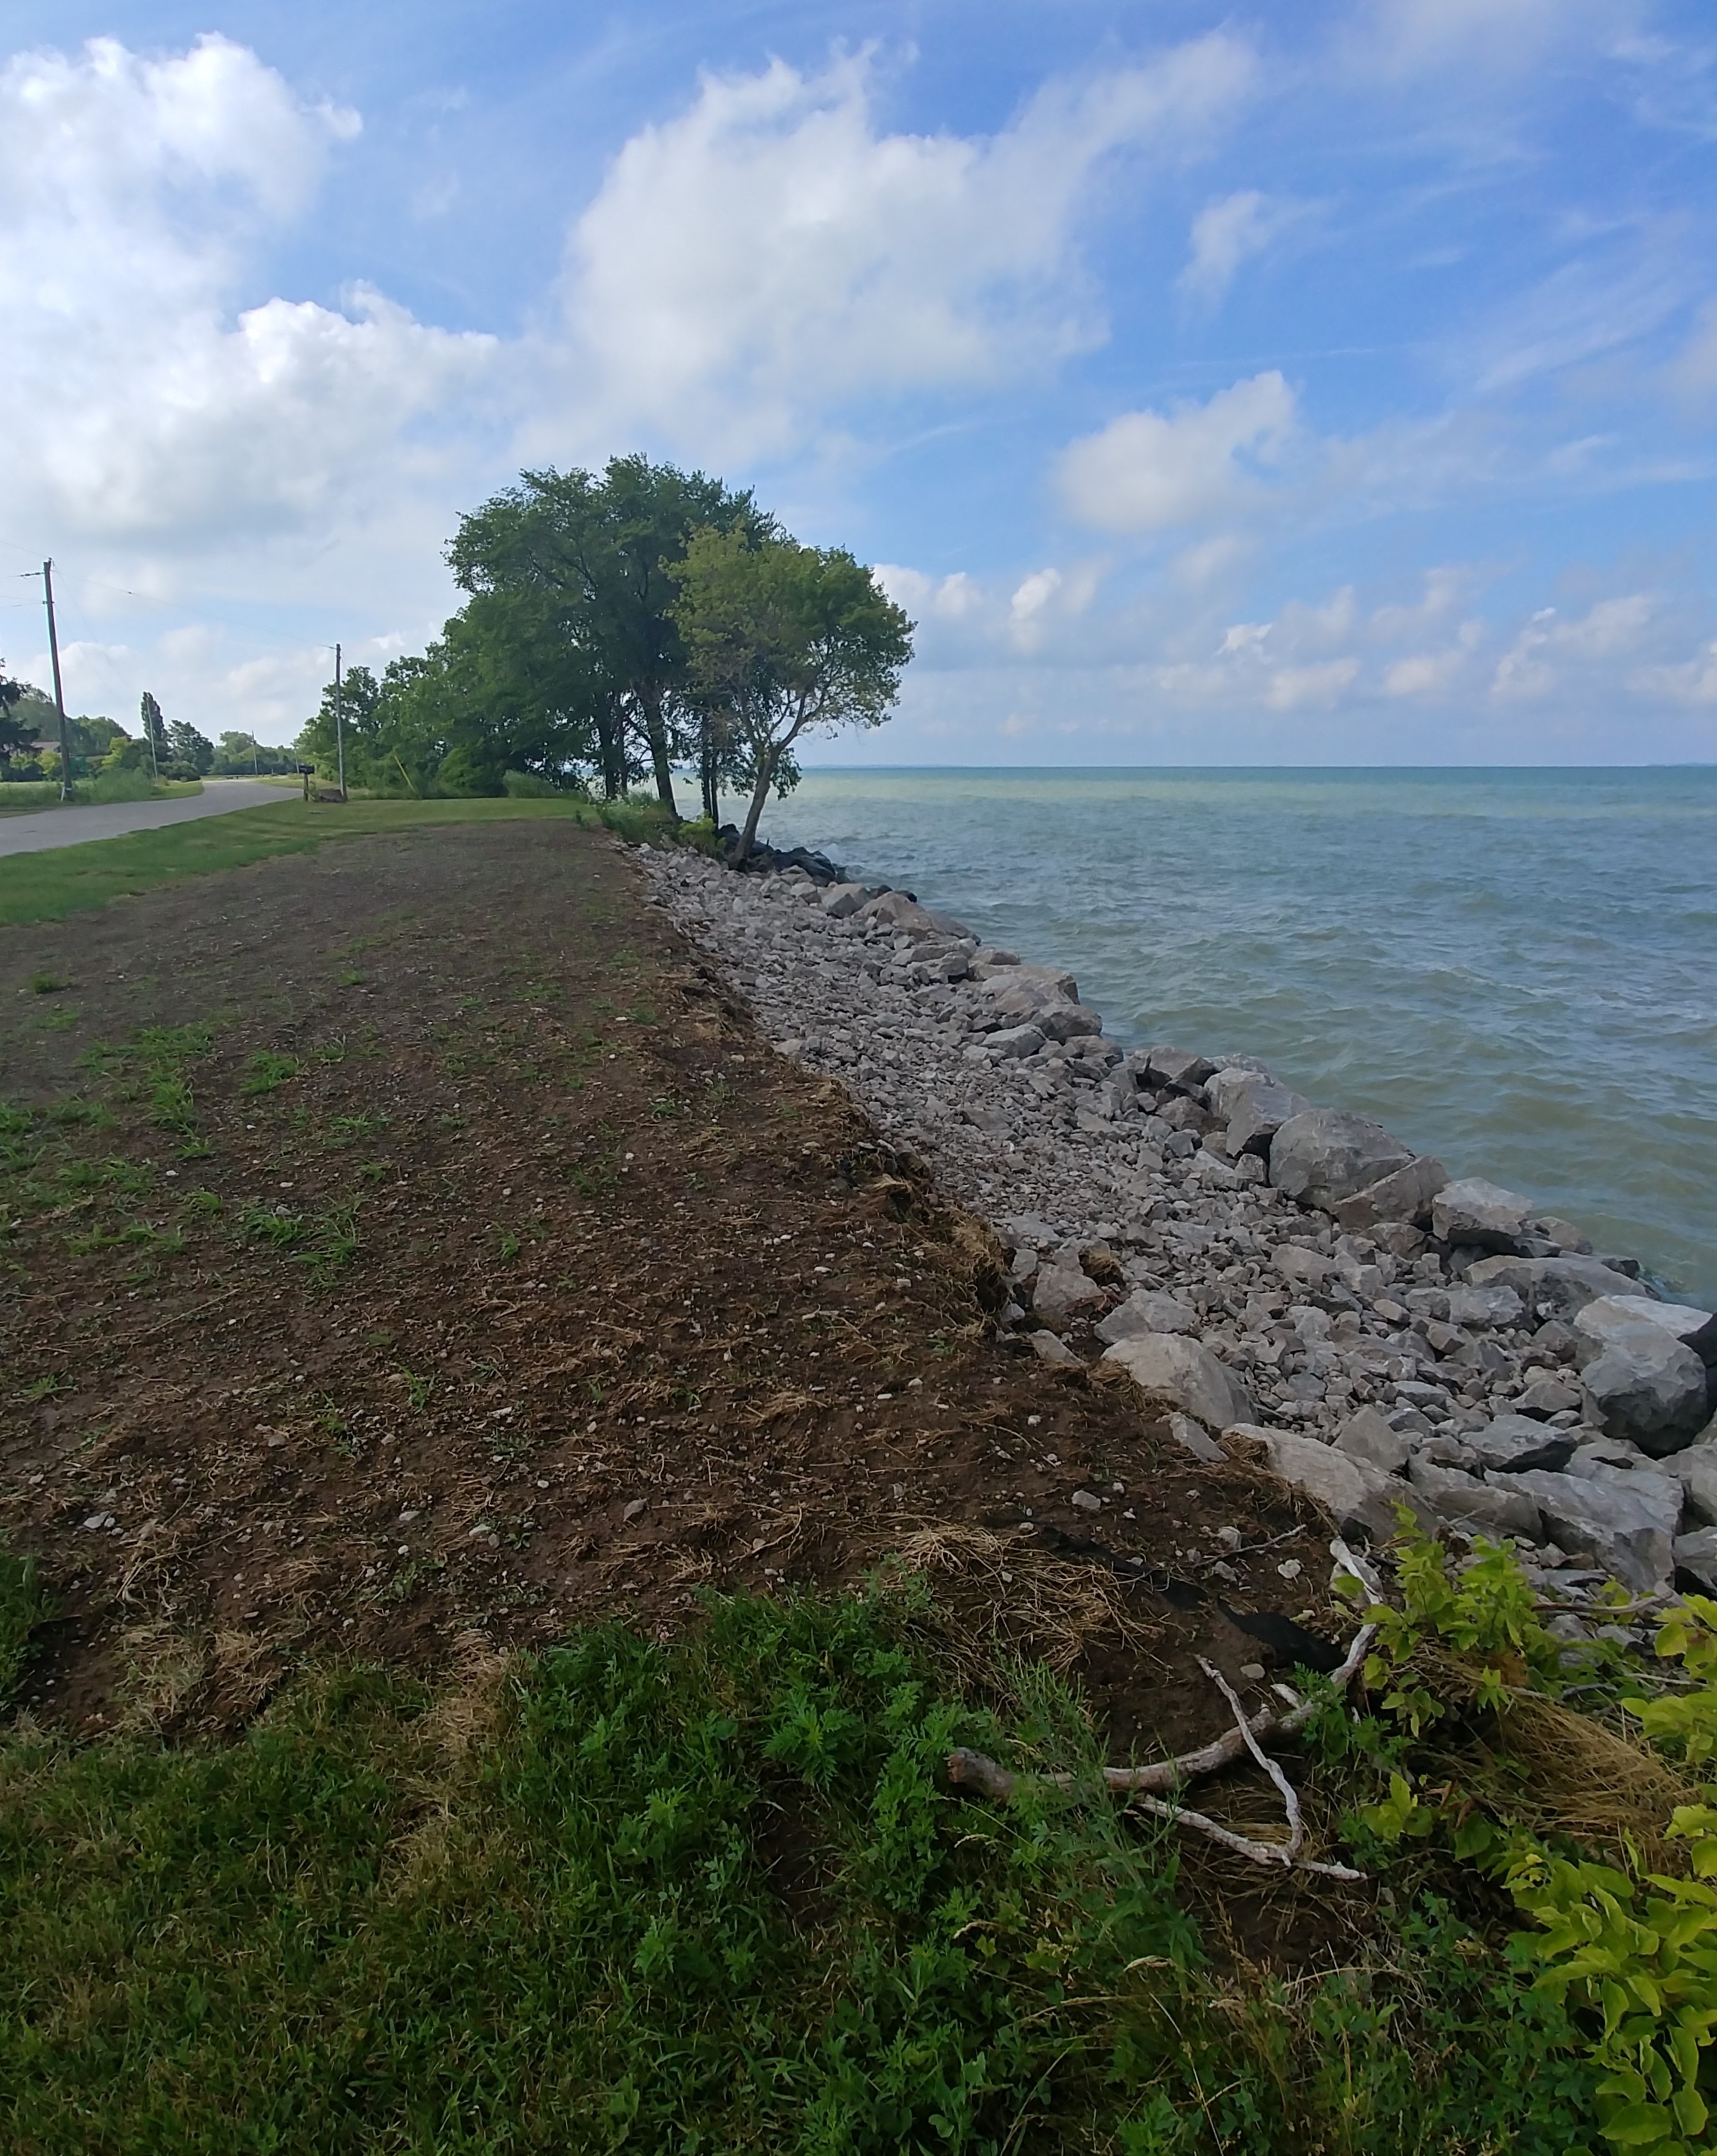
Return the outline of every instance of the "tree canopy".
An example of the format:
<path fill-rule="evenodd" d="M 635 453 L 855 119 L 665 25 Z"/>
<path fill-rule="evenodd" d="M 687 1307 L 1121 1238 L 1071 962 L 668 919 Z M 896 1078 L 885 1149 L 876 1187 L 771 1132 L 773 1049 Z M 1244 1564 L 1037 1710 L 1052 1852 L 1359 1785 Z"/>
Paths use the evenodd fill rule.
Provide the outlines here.
<path fill-rule="evenodd" d="M 680 593 L 673 610 L 688 650 L 688 678 L 694 694 L 722 718 L 735 772 L 751 794 L 737 858 L 748 855 L 769 792 L 790 768 L 794 746 L 806 732 L 880 726 L 890 714 L 911 649 L 912 622 L 850 552 L 771 537 L 757 545 L 738 527 L 698 531 L 673 573 Z"/>
<path fill-rule="evenodd" d="M 850 555 L 797 547 L 745 490 L 639 455 L 613 459 L 602 472 L 532 470 L 461 519 L 446 554 L 465 603 L 422 654 L 393 660 L 378 676 L 361 664 L 346 672 L 339 701 L 350 783 L 421 793 L 501 793 L 510 774 L 614 797 L 643 778 L 675 814 L 675 769 L 698 768 L 705 812 L 713 817 L 722 783 L 783 791 L 797 776 L 792 744 L 813 726 L 881 722 L 910 652 L 910 625 Z M 726 629 L 712 632 L 686 596 L 688 563 L 714 573 L 714 542 L 769 566 L 727 572 L 699 606 L 724 606 Z M 299 741 L 301 752 L 328 764 L 336 752 L 332 683 Z M 735 608 L 756 610 L 748 672 L 733 665 Z M 764 674 L 791 705 L 765 695 Z"/>

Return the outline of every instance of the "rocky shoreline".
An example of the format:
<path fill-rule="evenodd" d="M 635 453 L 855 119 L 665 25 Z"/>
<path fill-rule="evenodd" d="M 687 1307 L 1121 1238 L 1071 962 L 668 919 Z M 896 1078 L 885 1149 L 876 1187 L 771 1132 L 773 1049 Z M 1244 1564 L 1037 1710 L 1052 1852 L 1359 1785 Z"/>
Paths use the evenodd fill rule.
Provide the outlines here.
<path fill-rule="evenodd" d="M 1576 1226 L 1491 1183 L 1451 1176 L 1365 1116 L 1313 1106 L 1251 1057 L 1161 1045 L 1123 1052 L 1067 973 L 992 947 L 905 891 L 856 883 L 819 855 L 770 855 L 746 875 L 688 850 L 638 850 L 663 906 L 732 978 L 779 1051 L 839 1081 L 888 1137 L 924 1158 L 946 1187 L 992 1224 L 1010 1255 L 1013 1297 L 1000 1322 L 1051 1364 L 1105 1359 L 1126 1370 L 1192 1451 L 1215 1459 L 1251 1448 L 1353 1533 L 1387 1537 L 1403 1503 L 1434 1532 L 1514 1537 L 1530 1576 L 1570 1607 L 1555 1620 L 1572 1641 L 1605 1626 L 1578 1609 L 1612 1578 L 1643 1599 L 1689 1587 L 1717 1594 L 1717 1316 L 1657 1297 L 1629 1258 L 1596 1254 Z"/>

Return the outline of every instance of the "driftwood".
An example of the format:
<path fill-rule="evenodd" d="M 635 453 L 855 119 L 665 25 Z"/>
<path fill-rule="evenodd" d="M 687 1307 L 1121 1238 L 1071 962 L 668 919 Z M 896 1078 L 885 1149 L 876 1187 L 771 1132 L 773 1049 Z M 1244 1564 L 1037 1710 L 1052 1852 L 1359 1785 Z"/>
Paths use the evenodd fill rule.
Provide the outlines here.
<path fill-rule="evenodd" d="M 1104 1767 L 1102 1776 L 1108 1789 L 1134 1794 L 1172 1792 L 1186 1782 L 1216 1773 L 1238 1761 L 1267 1736 L 1284 1737 L 1296 1733 L 1311 1719 L 1314 1704 L 1303 1702 L 1283 1715 L 1266 1707 L 1248 1718 L 1236 1700 L 1237 1726 L 1206 1745 L 1170 1759 L 1135 1767 Z M 948 1754 L 945 1770 L 949 1782 L 1000 1800 L 1011 1797 L 1022 1779 L 1038 1780 L 1054 1788 L 1072 1789 L 1079 1778 L 1069 1774 L 1021 1778 L 984 1754 L 962 1747 Z M 1332 1680 L 1338 1691 L 1345 1691 L 1363 1664 L 1376 1630 L 1369 1625 L 1360 1630 Z"/>
<path fill-rule="evenodd" d="M 1142 1767 L 1103 1768 L 1105 1788 L 1123 1793 L 1136 1808 L 1195 1831 L 1259 1865 L 1304 1871 L 1344 1882 L 1361 1881 L 1366 1875 L 1347 1866 L 1301 1857 L 1303 1824 L 1297 1794 L 1282 1768 L 1262 1748 L 1265 1735 L 1292 1736 L 1310 1720 L 1315 1703 L 1301 1701 L 1281 1716 L 1267 1708 L 1249 1717 L 1238 1696 L 1213 1665 L 1200 1657 L 1200 1666 L 1221 1691 L 1235 1717 L 1235 1728 L 1199 1749 Z M 1283 1799 L 1288 1827 L 1288 1840 L 1276 1844 L 1247 1836 L 1172 1799 L 1183 1783 L 1218 1771 L 1249 1753 L 1264 1770 Z M 1066 1773 L 1034 1778 L 1016 1775 L 985 1754 L 962 1748 L 948 1754 L 945 1768 L 949 1782 L 1003 1800 L 1010 1798 L 1023 1780 L 1039 1780 L 1051 1787 L 1072 1789 L 1079 1779 Z M 1357 1633 L 1332 1681 L 1344 1692 L 1364 1663 L 1377 1628 L 1366 1625 Z"/>

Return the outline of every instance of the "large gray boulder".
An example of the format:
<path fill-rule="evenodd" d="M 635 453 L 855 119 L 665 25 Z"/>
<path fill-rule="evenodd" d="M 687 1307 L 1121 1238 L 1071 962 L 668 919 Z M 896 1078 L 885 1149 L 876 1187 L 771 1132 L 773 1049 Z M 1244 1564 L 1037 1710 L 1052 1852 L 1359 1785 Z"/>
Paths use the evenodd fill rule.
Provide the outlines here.
<path fill-rule="evenodd" d="M 1214 1114 L 1225 1122 L 1229 1119 L 1243 1091 L 1249 1086 L 1277 1083 L 1267 1068 L 1253 1058 L 1225 1062 L 1207 1075 L 1201 1090 Z"/>
<path fill-rule="evenodd" d="M 1517 1491 L 1497 1486 L 1456 1468 L 1440 1466 L 1424 1457 L 1414 1457 L 1407 1471 L 1412 1487 L 1445 1526 L 1499 1539 L 1514 1536 L 1535 1543 L 1542 1536 L 1538 1507 L 1529 1497 Z"/>
<path fill-rule="evenodd" d="M 1272 1080 L 1258 1077 L 1241 1083 L 1230 1092 L 1226 1146 L 1231 1157 L 1248 1152 L 1267 1153 L 1282 1127 L 1309 1110 L 1309 1103 L 1300 1095 Z"/>
<path fill-rule="evenodd" d="M 1594 1414 L 1608 1434 L 1630 1439 L 1656 1456 L 1669 1454 L 1690 1443 L 1706 1419 L 1709 1383 L 1705 1365 L 1694 1349 L 1683 1344 L 1673 1329 L 1637 1314 L 1631 1306 L 1641 1299 L 1600 1297 L 1586 1304 L 1574 1317 L 1576 1360 Z"/>
<path fill-rule="evenodd" d="M 1432 1230 L 1441 1239 L 1452 1244 L 1476 1245 L 1499 1252 L 1514 1252 L 1527 1230 L 1535 1209 L 1531 1199 L 1476 1177 L 1448 1183 L 1432 1201 Z"/>
<path fill-rule="evenodd" d="M 1050 1003 L 1077 1004 L 1080 1001 L 1076 978 L 1060 969 L 1018 963 L 992 974 L 980 983 L 980 992 L 987 997 L 1000 1000 L 1032 997 L 1039 1005 Z"/>
<path fill-rule="evenodd" d="M 1337 1447 L 1350 1457 L 1359 1459 L 1387 1474 L 1400 1474 L 1406 1469 L 1412 1451 L 1405 1437 L 1393 1429 L 1377 1408 L 1367 1405 L 1357 1409 L 1343 1425 L 1336 1439 Z"/>
<path fill-rule="evenodd" d="M 998 1060 L 1020 1060 L 1036 1054 L 1045 1046 L 1045 1036 L 1036 1025 L 1029 1023 L 997 1029 L 985 1036 L 983 1045 L 987 1053 Z"/>
<path fill-rule="evenodd" d="M 1103 1290 L 1087 1276 L 1076 1261 L 1060 1256 L 1039 1269 L 1031 1286 L 1031 1306 L 1037 1317 L 1048 1327 L 1058 1327 L 1103 1299 Z"/>
<path fill-rule="evenodd" d="M 1682 1484 L 1685 1493 L 1687 1511 L 1702 1522 L 1717 1524 L 1717 1422 L 1714 1424 L 1689 1446 L 1663 1459 L 1663 1470 L 1673 1475 Z"/>
<path fill-rule="evenodd" d="M 1298 1433 L 1244 1422 L 1223 1431 L 1224 1441 L 1231 1446 L 1236 1439 L 1250 1439 L 1262 1447 L 1269 1466 L 1281 1479 L 1323 1506 L 1344 1532 L 1360 1533 L 1381 1542 L 1391 1538 L 1400 1531 L 1396 1508 L 1402 1505 L 1425 1526 L 1434 1528 L 1436 1518 L 1428 1505 L 1408 1486 L 1365 1460 Z"/>
<path fill-rule="evenodd" d="M 1429 1226 L 1432 1201 L 1450 1180 L 1442 1163 L 1431 1157 L 1418 1157 L 1338 1203 L 1332 1209 L 1338 1223 L 1349 1234 L 1362 1234 L 1379 1225 L 1396 1223 Z"/>
<path fill-rule="evenodd" d="M 1537 1469 L 1556 1470 L 1562 1468 L 1574 1452 L 1578 1440 L 1575 1434 L 1518 1414 L 1502 1413 L 1476 1430 L 1463 1432 L 1463 1440 L 1484 1470 L 1517 1473 Z"/>
<path fill-rule="evenodd" d="M 934 916 L 905 891 L 890 891 L 862 902 L 856 909 L 856 916 L 918 937 L 939 933 Z"/>
<path fill-rule="evenodd" d="M 1269 1147 L 1269 1173 L 1272 1184 L 1306 1204 L 1329 1209 L 1411 1163 L 1411 1150 L 1371 1118 L 1344 1111 L 1308 1108 L 1278 1126 Z"/>
<path fill-rule="evenodd" d="M 1102 1360 L 1123 1368 L 1146 1396 L 1175 1407 L 1214 1431 L 1253 1419 L 1257 1411 L 1250 1393 L 1231 1370 L 1199 1342 L 1180 1334 L 1141 1333 L 1125 1337 L 1108 1348 Z"/>
<path fill-rule="evenodd" d="M 1141 1288 L 1134 1292 L 1094 1328 L 1097 1337 L 1108 1345 L 1142 1333 L 1190 1334 L 1196 1331 L 1199 1321 L 1196 1312 L 1170 1294 Z"/>
<path fill-rule="evenodd" d="M 1575 1320 L 1576 1330 L 1598 1330 L 1614 1314 L 1615 1321 L 1653 1324 L 1696 1353 L 1708 1367 L 1717 1366 L 1717 1315 L 1695 1306 L 1668 1302 L 1637 1295 L 1612 1295 L 1603 1299 L 1609 1309 L 1601 1317 L 1593 1316 L 1599 1307 L 1595 1301 Z"/>
<path fill-rule="evenodd" d="M 1145 1054 L 1144 1074 L 1154 1086 L 1190 1092 L 1200 1088 L 1216 1068 L 1207 1057 L 1164 1044 L 1151 1047 Z"/>
<path fill-rule="evenodd" d="M 1707 1595 L 1717 1595 L 1717 1527 L 1706 1526 L 1676 1538 L 1673 1545 L 1674 1562 L 1677 1570 L 1690 1573 Z"/>
<path fill-rule="evenodd" d="M 1516 1289 L 1495 1284 L 1484 1286 L 1452 1286 L 1447 1291 L 1448 1323 L 1474 1327 L 1509 1327 L 1519 1323 L 1524 1314 L 1524 1301 Z"/>
<path fill-rule="evenodd" d="M 1673 1534 L 1663 1524 L 1662 1510 L 1608 1481 L 1538 1471 L 1491 1478 L 1493 1486 L 1522 1493 L 1538 1507 L 1544 1533 L 1563 1550 L 1590 1557 L 1624 1583 L 1641 1593 L 1656 1593 L 1670 1586 L 1673 1568 Z"/>
<path fill-rule="evenodd" d="M 1519 1294 L 1529 1314 L 1547 1306 L 1551 1315 L 1568 1319 L 1595 1298 L 1632 1292 L 1634 1282 L 1594 1258 L 1575 1256 L 1545 1258 L 1499 1255 L 1478 1260 L 1468 1269 L 1465 1276 L 1468 1286 L 1506 1286 Z"/>
<path fill-rule="evenodd" d="M 1076 1038 L 1101 1035 L 1103 1023 L 1101 1015 L 1092 1009 L 1077 1003 L 1062 1004 L 1051 1003 L 1042 1005 L 1035 1019 L 1048 1038 L 1064 1044 Z"/>
<path fill-rule="evenodd" d="M 857 912 L 870 897 L 869 887 L 857 882 L 840 882 L 825 887 L 820 896 L 820 906 L 825 914 L 836 919 L 845 919 Z"/>

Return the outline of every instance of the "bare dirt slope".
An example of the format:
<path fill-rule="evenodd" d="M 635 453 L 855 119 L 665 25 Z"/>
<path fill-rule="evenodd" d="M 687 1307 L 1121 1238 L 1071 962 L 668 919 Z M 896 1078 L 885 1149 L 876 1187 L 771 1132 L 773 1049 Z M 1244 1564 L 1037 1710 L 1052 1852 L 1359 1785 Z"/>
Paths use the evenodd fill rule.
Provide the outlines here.
<path fill-rule="evenodd" d="M 0 1538 L 39 1554 L 60 1610 L 34 1682 L 34 1712 L 88 1732 L 139 1715 L 169 1730 L 239 1723 L 307 1654 L 334 1648 L 438 1666 L 473 1638 L 526 1645 L 600 1612 L 666 1628 L 693 1613 L 700 1586 L 846 1582 L 924 1529 L 1007 1535 L 972 1614 L 1074 1662 L 1123 1754 L 1210 1736 L 1223 1717 L 1192 1656 L 1211 1651 L 1233 1672 L 1271 1654 L 1222 1611 L 1307 1614 L 1329 1560 L 1284 1491 L 1241 1467 L 1200 1467 L 1142 1414 L 1129 1389 L 1046 1368 L 988 1323 L 1000 1290 L 987 1239 L 865 1125 L 841 1092 L 770 1052 L 720 981 L 646 901 L 641 879 L 605 835 L 544 822 L 367 839 L 258 865 L 18 935 L 0 976 L 8 1292 L 0 1307 Z M 1006 1548 L 1071 1553 L 1109 1594 L 1083 1626 L 1035 1614 L 1010 1594 Z"/>

